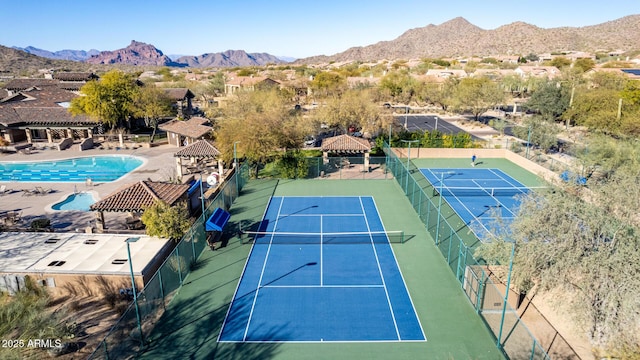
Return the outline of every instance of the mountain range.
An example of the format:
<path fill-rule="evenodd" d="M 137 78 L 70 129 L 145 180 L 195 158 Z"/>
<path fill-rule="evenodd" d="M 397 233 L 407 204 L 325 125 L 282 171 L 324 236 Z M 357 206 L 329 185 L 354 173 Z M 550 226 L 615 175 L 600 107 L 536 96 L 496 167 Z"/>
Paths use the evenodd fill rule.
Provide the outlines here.
<path fill-rule="evenodd" d="M 592 26 L 578 27 L 562 27 L 545 29 L 522 22 L 516 22 L 490 30 L 484 30 L 459 17 L 438 25 L 431 24 L 424 27 L 410 29 L 394 40 L 380 42 L 366 46 L 354 47 L 330 56 L 315 56 L 297 60 L 294 62 L 308 64 L 336 62 L 392 60 L 398 59 L 435 58 L 468 56 L 529 55 L 564 51 L 607 52 L 611 51 L 624 52 L 640 50 L 640 15 L 631 15 L 619 19 Z M 53 58 L 73 59 L 76 65 L 72 62 L 60 63 L 58 67 L 71 68 L 105 65 L 204 67 L 228 67 L 259 66 L 271 63 L 282 63 L 287 61 L 266 53 L 247 53 L 242 50 L 230 50 L 218 53 L 208 53 L 196 56 L 182 56 L 173 60 L 152 45 L 133 40 L 127 47 L 113 51 L 75 50 L 50 51 L 28 47 L 18 50 L 0 46 L 0 71 L 16 71 L 26 68 L 55 67 Z M 23 65 L 21 58 L 29 63 Z M 85 61 L 84 65 L 76 61 Z"/>
<path fill-rule="evenodd" d="M 319 63 L 349 61 L 363 61 L 426 58 L 437 58 L 463 56 L 483 56 L 540 54 L 564 51 L 579 51 L 590 52 L 619 50 L 624 51 L 640 50 L 640 15 L 631 15 L 619 19 L 592 26 L 578 27 L 541 28 L 522 22 L 516 22 L 490 30 L 484 30 L 470 23 L 466 19 L 459 17 L 438 25 L 432 25 L 408 30 L 396 39 L 362 47 L 353 47 L 343 52 L 329 56 L 315 56 L 297 60 L 296 63 Z"/>
<path fill-rule="evenodd" d="M 111 51 L 100 51 L 93 49 L 89 51 L 77 50 L 65 50 L 53 52 L 29 46 L 25 48 L 13 47 L 17 49 L 35 55 L 51 59 L 81 61 L 91 64 L 116 64 L 183 67 L 227 67 L 260 66 L 272 63 L 283 63 L 288 61 L 266 53 L 247 53 L 242 50 L 229 50 L 217 53 L 208 53 L 197 56 L 180 56 L 173 59 L 152 45 L 133 40 L 127 47 Z"/>
<path fill-rule="evenodd" d="M 25 48 L 15 47 L 12 48 L 19 50 L 35 55 L 51 59 L 62 60 L 83 61 L 94 55 L 100 54 L 100 50 L 92 49 L 88 51 L 80 50 L 62 50 L 53 52 L 46 50 L 41 49 L 30 46 Z"/>
<path fill-rule="evenodd" d="M 249 66 L 262 66 L 270 63 L 277 64 L 287 62 L 275 56 L 265 53 L 247 53 L 242 50 L 229 50 L 219 53 L 209 53 L 198 56 L 183 56 L 175 60 L 176 63 L 181 64 L 185 64 L 190 67 L 226 67 Z"/>

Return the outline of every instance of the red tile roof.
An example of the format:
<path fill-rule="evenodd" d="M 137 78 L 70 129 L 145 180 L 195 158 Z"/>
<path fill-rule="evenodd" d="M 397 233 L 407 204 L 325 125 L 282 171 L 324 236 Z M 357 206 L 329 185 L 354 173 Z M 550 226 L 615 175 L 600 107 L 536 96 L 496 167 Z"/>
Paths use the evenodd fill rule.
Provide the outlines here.
<path fill-rule="evenodd" d="M 371 150 L 371 146 L 368 140 L 344 134 L 345 135 L 341 135 L 323 139 L 321 147 L 322 151 L 335 152 L 355 152 L 359 153 L 368 152 Z"/>
<path fill-rule="evenodd" d="M 0 100 L 0 123 L 6 126 L 23 124 L 30 125 L 62 125 L 66 126 L 81 125 L 95 125 L 95 121 L 84 115 L 72 116 L 67 109 L 66 103 L 79 96 L 71 92 L 50 84 L 26 88 L 12 95 Z"/>
<path fill-rule="evenodd" d="M 89 72 L 54 72 L 52 75 L 53 79 L 56 79 L 64 81 L 84 82 L 100 78 L 95 73 Z"/>
<path fill-rule="evenodd" d="M 175 153 L 174 157 L 192 158 L 190 157 L 199 158 L 214 158 L 220 156 L 221 152 L 216 148 L 212 144 L 205 140 L 200 140 L 185 147 L 181 150 Z"/>
<path fill-rule="evenodd" d="M 160 200 L 173 205 L 185 195 L 191 185 L 185 184 L 177 184 L 148 181 L 143 180 L 130 185 L 109 195 L 105 198 L 91 205 L 91 210 L 96 211 L 125 212 L 142 212 L 147 207 L 153 205 L 155 201 Z"/>
<path fill-rule="evenodd" d="M 187 88 L 163 88 L 163 90 L 170 99 L 176 101 L 183 100 L 187 98 L 194 98 L 195 96 L 196 95 Z"/>
<path fill-rule="evenodd" d="M 209 120 L 201 117 L 194 117 L 184 121 L 175 119 L 168 122 L 168 123 L 158 126 L 163 130 L 185 136 L 197 139 L 202 137 L 214 129 L 210 126 L 202 125 L 209 122 Z"/>

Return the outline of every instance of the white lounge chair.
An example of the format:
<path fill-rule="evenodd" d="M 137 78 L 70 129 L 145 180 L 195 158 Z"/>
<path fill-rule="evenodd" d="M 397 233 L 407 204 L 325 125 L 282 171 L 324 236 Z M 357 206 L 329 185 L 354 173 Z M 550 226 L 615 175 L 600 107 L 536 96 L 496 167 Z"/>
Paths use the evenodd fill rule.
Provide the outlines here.
<path fill-rule="evenodd" d="M 12 191 L 8 189 L 7 189 L 6 185 L 0 185 L 0 195 L 4 195 L 5 193 L 9 193 Z"/>

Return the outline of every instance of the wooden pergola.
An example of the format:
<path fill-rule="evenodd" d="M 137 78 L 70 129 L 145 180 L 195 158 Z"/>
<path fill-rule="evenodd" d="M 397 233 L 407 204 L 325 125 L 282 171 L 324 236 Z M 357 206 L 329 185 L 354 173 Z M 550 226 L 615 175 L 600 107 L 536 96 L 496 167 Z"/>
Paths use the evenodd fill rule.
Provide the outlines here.
<path fill-rule="evenodd" d="M 321 146 L 321 148 L 323 155 L 323 163 L 327 164 L 329 154 L 348 155 L 346 156 L 357 154 L 364 154 L 364 169 L 369 169 L 369 161 L 371 146 L 368 140 L 344 134 L 323 139 Z"/>
<path fill-rule="evenodd" d="M 204 159 L 205 163 L 211 165 L 214 160 L 217 164 L 218 172 L 221 176 L 224 172 L 223 162 L 219 159 L 221 152 L 212 144 L 205 140 L 199 140 L 192 144 L 185 147 L 174 154 L 177 164 L 177 175 L 180 179 L 183 175 L 183 159 L 189 159 L 189 164 L 187 165 L 187 169 L 193 169 L 193 172 L 198 172 L 202 170 L 204 166 L 201 163 Z"/>
<path fill-rule="evenodd" d="M 104 229 L 104 212 L 124 212 L 129 213 L 131 221 L 139 221 L 139 217 L 144 211 L 148 207 L 154 204 L 158 200 L 163 201 L 172 206 L 182 200 L 187 200 L 187 195 L 190 185 L 188 184 L 177 184 L 161 182 L 156 182 L 148 180 L 141 180 L 141 181 L 131 184 L 111 194 L 90 206 L 90 209 L 95 212 L 97 230 L 101 233 Z"/>

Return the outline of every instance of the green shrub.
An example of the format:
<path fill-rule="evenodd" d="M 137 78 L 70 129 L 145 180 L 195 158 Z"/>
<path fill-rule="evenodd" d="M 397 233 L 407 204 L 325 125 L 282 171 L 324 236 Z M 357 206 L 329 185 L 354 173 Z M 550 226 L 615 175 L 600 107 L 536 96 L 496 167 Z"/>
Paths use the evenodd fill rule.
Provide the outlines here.
<path fill-rule="evenodd" d="M 49 219 L 45 218 L 38 218 L 40 219 L 36 219 L 31 222 L 30 227 L 33 230 L 37 230 L 46 229 L 50 227 L 51 223 Z"/>
<path fill-rule="evenodd" d="M 280 159 L 278 159 L 276 164 L 279 171 L 281 177 L 290 179 L 301 178 L 305 178 L 308 174 L 308 166 L 307 161 L 304 154 L 299 151 L 289 151 L 283 155 Z"/>

